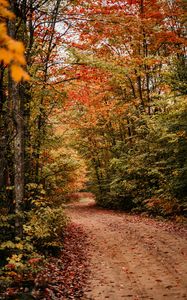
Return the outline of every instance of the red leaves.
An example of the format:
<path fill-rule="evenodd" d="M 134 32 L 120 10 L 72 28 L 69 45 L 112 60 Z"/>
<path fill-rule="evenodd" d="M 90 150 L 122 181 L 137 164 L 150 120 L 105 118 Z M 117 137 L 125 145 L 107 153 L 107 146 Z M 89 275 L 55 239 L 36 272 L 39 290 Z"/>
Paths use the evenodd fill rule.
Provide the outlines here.
<path fill-rule="evenodd" d="M 28 263 L 31 264 L 35 264 L 39 262 L 40 260 L 41 262 L 41 258 L 33 258 L 29 260 Z"/>
<path fill-rule="evenodd" d="M 8 298 L 14 296 L 16 297 L 17 291 L 17 289 L 15 288 L 8 288 L 6 292 L 6 295 Z M 11 299 L 13 299 L 12 297 Z"/>
<path fill-rule="evenodd" d="M 13 264 L 8 264 L 7 263 L 6 268 L 11 270 L 15 269 L 15 265 Z"/>
<path fill-rule="evenodd" d="M 36 288 L 33 292 L 34 297 L 41 300 L 60 299 L 80 299 L 83 295 L 83 287 L 86 281 L 88 271 L 87 267 L 86 242 L 87 237 L 85 235 L 81 227 L 73 224 L 71 224 L 67 229 L 65 236 L 64 243 L 64 249 L 61 254 L 60 258 L 50 258 L 44 270 L 37 277 L 35 281 Z"/>

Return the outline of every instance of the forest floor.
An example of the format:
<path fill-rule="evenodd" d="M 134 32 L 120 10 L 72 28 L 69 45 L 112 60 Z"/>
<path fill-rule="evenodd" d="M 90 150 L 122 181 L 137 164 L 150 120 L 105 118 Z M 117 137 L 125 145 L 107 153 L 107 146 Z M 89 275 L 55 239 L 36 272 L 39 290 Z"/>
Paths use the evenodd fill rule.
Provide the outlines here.
<path fill-rule="evenodd" d="M 187 299 L 187 262 L 186 258 L 187 250 L 187 232 L 184 227 L 175 224 L 171 222 L 158 221 L 147 217 L 135 215 L 131 215 L 121 212 L 117 212 L 98 208 L 94 205 L 94 201 L 89 199 L 81 202 L 69 204 L 66 209 L 67 214 L 71 217 L 72 223 L 82 229 L 89 241 L 86 245 L 87 250 L 84 256 L 88 255 L 90 272 L 84 292 L 83 300 L 89 299 L 96 300 L 109 299 L 113 300 L 128 299 L 137 300 L 144 299 L 148 300 L 153 299 L 158 300 Z"/>

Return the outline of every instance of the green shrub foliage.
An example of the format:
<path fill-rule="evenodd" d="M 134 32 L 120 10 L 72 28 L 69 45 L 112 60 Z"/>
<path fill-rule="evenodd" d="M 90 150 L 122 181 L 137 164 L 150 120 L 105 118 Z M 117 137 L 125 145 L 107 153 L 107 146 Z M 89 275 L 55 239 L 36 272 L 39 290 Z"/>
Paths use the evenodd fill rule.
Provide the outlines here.
<path fill-rule="evenodd" d="M 31 211 L 29 215 L 28 222 L 24 226 L 24 232 L 29 236 L 33 243 L 37 248 L 39 250 L 54 250 L 62 247 L 63 236 L 65 227 L 67 224 L 68 220 L 65 215 L 62 207 L 54 208 L 48 207 L 42 207 L 34 211 Z"/>
<path fill-rule="evenodd" d="M 135 210 L 146 210 L 154 214 L 161 214 L 167 216 L 174 214 L 184 214 L 186 209 L 185 205 L 187 197 L 187 117 L 187 106 L 184 97 L 178 97 L 177 101 L 169 100 L 160 101 L 160 110 L 147 115 L 147 111 L 138 116 L 135 110 L 131 116 L 132 120 L 133 133 L 130 140 L 128 135 L 122 140 L 117 130 L 112 133 L 115 138 L 115 143 L 111 144 L 107 148 L 103 146 L 106 142 L 107 138 L 107 132 L 103 134 L 103 129 L 100 125 L 95 132 L 95 140 L 102 140 L 103 144 L 101 144 L 102 151 L 95 152 L 91 157 L 88 143 L 86 150 L 82 148 L 85 154 L 89 157 L 93 170 L 90 186 L 96 195 L 98 204 L 104 207 L 124 209 L 128 211 Z"/>

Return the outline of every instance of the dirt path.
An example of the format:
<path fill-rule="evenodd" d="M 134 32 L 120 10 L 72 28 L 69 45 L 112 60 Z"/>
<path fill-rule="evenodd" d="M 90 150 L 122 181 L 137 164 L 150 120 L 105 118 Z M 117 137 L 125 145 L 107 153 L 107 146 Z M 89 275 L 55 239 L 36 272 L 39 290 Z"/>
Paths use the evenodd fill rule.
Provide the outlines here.
<path fill-rule="evenodd" d="M 90 262 L 91 274 L 85 294 L 82 299 L 91 299 L 96 300 L 109 299 L 113 300 L 128 299 L 138 300 L 143 299 L 147 300 L 152 299 L 158 300 L 187 299 L 187 262 L 186 258 L 187 244 L 186 235 L 184 230 L 178 230 L 170 223 L 159 222 L 148 218 L 99 209 L 93 206 L 93 202 L 88 202 L 70 205 L 67 210 L 69 215 L 72 219 L 73 223 L 81 225 L 90 238 Z"/>

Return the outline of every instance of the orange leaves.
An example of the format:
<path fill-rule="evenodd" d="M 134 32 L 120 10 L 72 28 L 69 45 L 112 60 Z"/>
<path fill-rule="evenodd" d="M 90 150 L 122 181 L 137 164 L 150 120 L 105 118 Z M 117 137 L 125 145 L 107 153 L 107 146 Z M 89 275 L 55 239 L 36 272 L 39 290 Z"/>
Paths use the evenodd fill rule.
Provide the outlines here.
<path fill-rule="evenodd" d="M 22 42 L 16 41 L 13 39 L 8 35 L 5 20 L 3 20 L 0 24 L 0 62 L 2 62 L 6 65 L 10 65 L 11 74 L 14 81 L 18 82 L 22 80 L 29 80 L 29 76 L 26 71 L 24 71 L 22 67 L 26 64 L 26 61 L 24 55 L 24 47 Z M 5 0 L 0 0 L 0 17 L 4 18 L 13 19 L 14 17 L 13 13 L 8 10 L 9 5 L 7 1 Z"/>
<path fill-rule="evenodd" d="M 8 47 L 10 51 L 15 52 L 20 55 L 22 55 L 24 52 L 24 47 L 22 43 L 22 42 L 17 41 L 13 40 L 9 40 L 8 43 Z M 23 64 L 25 64 L 25 60 L 24 58 Z"/>
<path fill-rule="evenodd" d="M 14 81 L 18 82 L 22 80 L 22 79 L 25 80 L 29 80 L 29 76 L 19 65 L 15 64 L 14 63 L 11 67 L 11 74 Z"/>
<path fill-rule="evenodd" d="M 10 11 L 8 9 L 9 4 L 8 4 L 7 0 L 0 0 L 0 17 L 11 19 L 15 18 L 14 17 L 14 14 Z"/>
<path fill-rule="evenodd" d="M 5 65 L 6 64 L 10 64 L 11 60 L 12 60 L 12 56 L 10 52 L 7 50 L 2 48 L 1 50 L 0 48 L 0 61 L 3 61 Z"/>
<path fill-rule="evenodd" d="M 72 68 L 74 72 L 75 76 L 78 80 L 68 87 L 66 86 L 70 109 L 75 105 L 84 111 L 84 117 L 87 122 L 86 127 L 90 123 L 95 124 L 101 119 L 100 114 L 106 121 L 113 117 L 114 113 L 119 118 L 124 111 L 124 115 L 128 113 L 130 105 L 136 107 L 143 103 L 145 105 L 155 99 L 155 95 L 166 92 L 166 88 L 160 81 L 164 76 L 164 70 L 171 62 L 173 54 L 176 54 L 183 50 L 185 44 L 183 30 L 183 25 L 180 25 L 181 15 L 179 12 L 178 4 L 170 4 L 166 1 L 150 0 L 128 0 L 124 2 L 115 0 L 107 0 L 85 1 L 79 0 L 74 10 L 75 15 L 83 14 L 85 18 L 78 18 L 72 31 L 76 37 L 76 42 L 71 38 L 68 45 L 78 49 L 74 51 L 76 62 Z M 112 104 L 110 109 L 108 103 Z M 69 15 L 72 16 L 72 10 Z"/>
<path fill-rule="evenodd" d="M 33 264 L 35 264 L 41 261 L 41 257 L 36 257 L 38 258 L 32 258 L 28 260 L 28 263 L 32 265 Z"/>
<path fill-rule="evenodd" d="M 185 39 L 178 36 L 177 36 L 175 32 L 169 31 L 164 31 L 166 32 L 162 32 L 162 34 L 157 33 L 157 38 L 160 43 L 170 43 L 174 44 L 175 47 L 175 44 L 181 44 L 185 42 Z"/>

